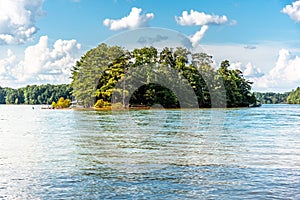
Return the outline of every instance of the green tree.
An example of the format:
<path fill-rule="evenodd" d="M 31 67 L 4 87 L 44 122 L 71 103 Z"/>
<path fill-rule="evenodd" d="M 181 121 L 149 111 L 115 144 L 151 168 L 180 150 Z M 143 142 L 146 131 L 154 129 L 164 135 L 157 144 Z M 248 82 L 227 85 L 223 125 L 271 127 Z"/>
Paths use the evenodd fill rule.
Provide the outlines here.
<path fill-rule="evenodd" d="M 116 79 L 120 78 L 118 71 L 122 69 L 116 69 L 115 65 L 118 65 L 118 59 L 124 55 L 125 51 L 120 47 L 115 46 L 109 47 L 105 44 L 102 43 L 97 47 L 90 50 L 80 59 L 72 69 L 72 84 L 71 84 L 74 89 L 72 94 L 76 99 L 82 101 L 83 106 L 90 107 L 96 103 L 97 99 L 104 99 L 106 100 L 110 98 L 111 90 L 112 86 L 116 83 Z"/>
<path fill-rule="evenodd" d="M 100 44 L 99 46 L 89 51 L 77 62 L 72 71 L 72 80 L 73 94 L 77 100 L 82 101 L 84 106 L 90 106 L 97 105 L 102 106 L 103 102 L 122 102 L 123 106 L 127 106 L 125 102 L 132 104 L 152 106 L 154 104 L 160 104 L 166 107 L 191 107 L 195 106 L 189 95 L 185 92 L 192 88 L 193 96 L 197 96 L 198 107 L 212 107 L 211 99 L 222 102 L 226 95 L 228 107 L 247 106 L 257 100 L 251 92 L 251 82 L 245 79 L 241 71 L 237 70 L 229 70 L 230 64 L 227 60 L 222 62 L 220 67 L 217 71 L 211 66 L 213 62 L 211 56 L 204 53 L 192 53 L 183 48 L 177 48 L 175 49 L 166 47 L 160 52 L 153 47 L 146 47 L 129 52 L 120 47 L 114 46 L 110 47 L 105 44 Z M 182 98 L 180 103 L 185 102 L 180 106 L 178 98 Z M 140 88 L 133 88 L 139 84 Z M 133 94 L 129 92 L 135 90 Z M 220 104 L 216 106 L 224 106 Z"/>
<path fill-rule="evenodd" d="M 278 104 L 287 103 L 287 99 L 290 94 L 290 92 L 281 93 L 267 92 L 256 92 L 254 93 L 257 99 L 263 104 Z"/>
<path fill-rule="evenodd" d="M 292 104 L 300 104 L 300 87 L 297 87 L 295 91 L 294 89 L 289 95 L 287 98 L 287 103 Z"/>
<path fill-rule="evenodd" d="M 231 70 L 229 69 L 230 65 L 229 61 L 225 59 L 221 64 L 220 68 L 218 69 L 218 73 L 222 76 L 224 85 L 226 89 L 227 106 L 230 107 L 243 107 L 256 102 L 255 98 L 250 91 L 252 82 L 246 80 L 243 76 L 242 72 L 239 70 Z"/>
<path fill-rule="evenodd" d="M 17 91 L 14 89 L 10 88 L 6 88 L 6 104 L 15 104 L 16 101 L 18 104 L 17 95 Z"/>
<path fill-rule="evenodd" d="M 6 99 L 5 101 L 6 97 L 6 90 L 4 88 L 0 87 L 0 104 L 5 104 L 6 103 Z"/>

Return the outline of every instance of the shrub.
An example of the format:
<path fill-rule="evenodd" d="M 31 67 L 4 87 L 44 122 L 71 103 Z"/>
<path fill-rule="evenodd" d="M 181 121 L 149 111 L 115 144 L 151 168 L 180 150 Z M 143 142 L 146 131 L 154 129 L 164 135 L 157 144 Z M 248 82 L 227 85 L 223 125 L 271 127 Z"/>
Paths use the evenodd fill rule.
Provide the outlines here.
<path fill-rule="evenodd" d="M 58 101 L 56 102 L 58 103 L 52 102 L 52 107 L 55 108 L 68 108 L 71 104 L 71 100 L 69 99 L 65 99 L 62 97 L 60 97 Z"/>
<path fill-rule="evenodd" d="M 112 106 L 110 105 L 112 104 L 107 101 L 103 101 L 105 100 L 101 99 L 97 101 L 94 105 L 95 108 L 102 108 Z"/>

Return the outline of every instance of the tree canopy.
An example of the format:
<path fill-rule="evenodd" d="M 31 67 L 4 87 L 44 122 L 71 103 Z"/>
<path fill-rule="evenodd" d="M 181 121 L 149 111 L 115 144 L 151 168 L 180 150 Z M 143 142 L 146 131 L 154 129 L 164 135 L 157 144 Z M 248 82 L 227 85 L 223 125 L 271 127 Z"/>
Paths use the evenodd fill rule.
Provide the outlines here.
<path fill-rule="evenodd" d="M 263 104 L 278 104 L 287 103 L 287 97 L 289 96 L 290 92 L 281 93 L 267 92 L 254 92 L 255 95 L 258 100 Z"/>
<path fill-rule="evenodd" d="M 292 104 L 300 104 L 300 87 L 297 87 L 295 91 L 294 89 L 289 95 L 287 98 L 287 103 Z"/>
<path fill-rule="evenodd" d="M 59 109 L 64 108 L 68 108 L 71 104 L 71 100 L 69 99 L 64 99 L 64 97 L 60 97 L 58 101 L 56 102 L 53 101 L 51 105 L 53 109 L 54 108 L 61 108 Z"/>
<path fill-rule="evenodd" d="M 240 107 L 247 106 L 252 103 L 256 102 L 256 98 L 251 92 L 251 82 L 245 79 L 240 70 L 231 70 L 229 61 L 225 60 L 217 70 L 212 67 L 213 60 L 211 56 L 204 53 L 192 53 L 187 49 L 179 47 L 174 49 L 166 47 L 159 51 L 153 47 L 137 48 L 131 51 L 118 46 L 109 46 L 102 43 L 97 47 L 90 50 L 76 63 L 72 70 L 72 85 L 73 89 L 72 93 L 74 97 L 88 107 L 93 106 L 97 101 L 113 103 L 121 102 L 123 106 L 136 105 L 140 105 L 151 106 L 155 104 L 159 104 L 166 108 L 193 107 L 220 107 L 224 106 L 233 107 Z M 222 99 L 225 99 L 225 103 L 222 103 Z"/>
<path fill-rule="evenodd" d="M 50 105 L 53 101 L 57 102 L 61 96 L 65 99 L 72 99 L 71 93 L 72 89 L 70 85 L 69 84 L 65 84 L 57 85 L 45 84 L 47 85 L 28 85 L 28 86 L 17 89 L 8 88 L 8 87 L 4 88 L 0 87 L 0 104 L 46 104 Z"/>

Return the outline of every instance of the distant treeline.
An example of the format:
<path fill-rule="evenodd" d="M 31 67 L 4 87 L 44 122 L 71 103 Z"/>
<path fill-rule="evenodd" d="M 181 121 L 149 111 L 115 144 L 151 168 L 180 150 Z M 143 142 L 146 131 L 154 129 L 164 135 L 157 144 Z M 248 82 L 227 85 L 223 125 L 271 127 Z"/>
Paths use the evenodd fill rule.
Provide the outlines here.
<path fill-rule="evenodd" d="M 4 88 L 0 87 L 0 104 L 51 104 L 54 100 L 54 102 L 58 101 L 60 97 L 64 97 L 66 99 L 72 99 L 71 93 L 72 89 L 72 87 L 68 84 L 54 85 L 48 84 L 46 85 L 30 85 L 18 89 L 14 89 L 6 87 Z"/>
<path fill-rule="evenodd" d="M 291 93 L 291 92 L 280 93 L 268 92 L 263 93 L 259 92 L 254 92 L 255 95 L 257 99 L 258 100 L 263 104 L 281 104 L 288 103 L 287 99 Z"/>
<path fill-rule="evenodd" d="M 6 87 L 2 88 L 0 85 L 0 104 L 46 104 L 50 105 L 52 102 L 56 102 L 62 97 L 65 99 L 71 99 L 73 98 L 71 94 L 73 89 L 70 84 L 65 84 L 55 85 L 47 84 L 45 85 L 30 85 L 18 89 L 14 89 Z M 282 104 L 286 103 L 293 104 L 300 104 L 300 86 L 297 89 L 290 92 L 281 93 L 267 92 L 254 92 L 255 98 L 263 104 Z"/>

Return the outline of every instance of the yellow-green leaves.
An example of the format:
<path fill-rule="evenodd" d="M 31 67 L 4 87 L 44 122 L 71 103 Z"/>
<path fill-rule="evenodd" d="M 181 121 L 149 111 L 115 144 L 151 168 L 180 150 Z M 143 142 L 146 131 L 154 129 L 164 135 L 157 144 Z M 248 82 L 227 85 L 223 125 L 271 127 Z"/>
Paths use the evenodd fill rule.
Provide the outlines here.
<path fill-rule="evenodd" d="M 52 107 L 55 108 L 68 108 L 71 104 L 71 100 L 69 99 L 65 99 L 62 97 L 56 102 L 58 103 L 52 102 Z"/>

